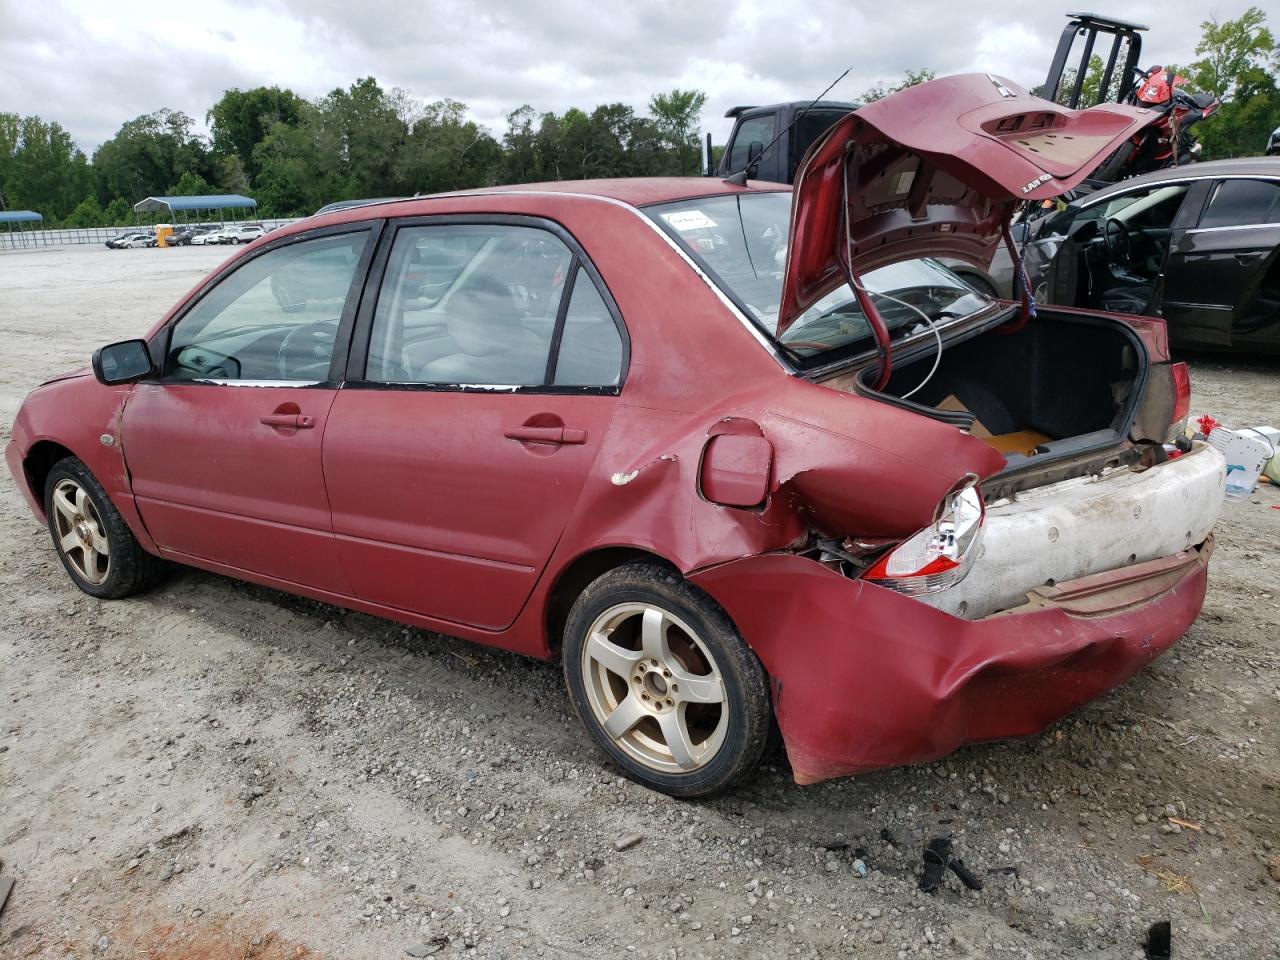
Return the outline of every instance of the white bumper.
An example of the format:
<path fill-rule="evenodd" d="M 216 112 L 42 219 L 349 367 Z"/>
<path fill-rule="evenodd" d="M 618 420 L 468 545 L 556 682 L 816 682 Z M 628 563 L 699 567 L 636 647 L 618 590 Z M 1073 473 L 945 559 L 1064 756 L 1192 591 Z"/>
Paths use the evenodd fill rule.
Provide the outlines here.
<path fill-rule="evenodd" d="M 963 581 L 951 589 L 919 599 L 923 602 L 964 619 L 976 619 L 1025 603 L 1027 591 L 1050 582 L 1062 582 L 1171 555 L 1204 540 L 1212 530 L 1223 502 L 1226 464 L 1219 452 L 1200 442 L 1189 454 L 1139 473 L 1118 469 L 1100 477 L 1070 480 L 1018 494 L 1016 499 L 989 504 L 979 556 Z"/>

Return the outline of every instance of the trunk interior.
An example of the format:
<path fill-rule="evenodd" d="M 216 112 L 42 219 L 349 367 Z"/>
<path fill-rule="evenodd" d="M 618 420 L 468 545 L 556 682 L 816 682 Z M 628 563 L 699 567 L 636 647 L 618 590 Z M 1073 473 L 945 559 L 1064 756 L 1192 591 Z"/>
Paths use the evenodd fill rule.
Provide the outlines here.
<path fill-rule="evenodd" d="M 936 371 L 906 402 L 933 409 L 936 416 L 962 425 L 966 411 L 975 418 L 969 432 L 1006 455 L 1010 469 L 1080 452 L 1118 440 L 1126 432 L 1142 371 L 1137 338 L 1121 324 L 1103 319 L 1055 316 L 1044 310 L 1015 333 L 990 330 L 947 343 Z M 901 399 L 924 381 L 935 361 L 936 347 L 922 347 L 917 359 L 895 365 L 892 377 L 879 396 Z M 866 384 L 874 374 L 874 367 L 860 372 L 855 390 L 875 395 Z"/>

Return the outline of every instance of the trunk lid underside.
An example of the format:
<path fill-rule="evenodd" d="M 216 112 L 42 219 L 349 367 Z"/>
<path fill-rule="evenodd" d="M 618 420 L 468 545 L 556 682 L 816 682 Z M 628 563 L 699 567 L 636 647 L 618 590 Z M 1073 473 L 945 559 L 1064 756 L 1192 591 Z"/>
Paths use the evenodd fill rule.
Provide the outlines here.
<path fill-rule="evenodd" d="M 813 145 L 797 173 L 788 253 L 777 327 L 779 335 L 816 301 L 846 280 L 839 258 L 846 242 L 849 266 L 858 274 L 894 262 L 922 257 L 952 257 L 986 267 L 1017 202 L 1058 196 L 1082 182 L 1121 142 L 1152 120 L 1149 110 L 1108 104 L 1077 112 L 1035 97 L 1010 81 L 985 73 L 949 77 L 912 87 L 849 114 Z"/>

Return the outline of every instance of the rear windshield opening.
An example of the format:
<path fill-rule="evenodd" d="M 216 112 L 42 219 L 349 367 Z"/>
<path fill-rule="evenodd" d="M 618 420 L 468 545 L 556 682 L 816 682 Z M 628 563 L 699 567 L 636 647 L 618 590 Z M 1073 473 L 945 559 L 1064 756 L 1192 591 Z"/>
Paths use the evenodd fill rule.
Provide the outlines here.
<path fill-rule="evenodd" d="M 789 237 L 791 193 L 775 192 L 698 198 L 647 207 L 646 212 L 685 249 L 753 322 L 804 367 L 834 359 L 837 353 L 853 355 L 871 347 L 875 340 L 851 288 L 844 283 L 806 310 L 779 338 L 776 332 Z M 864 275 L 865 288 L 881 295 L 876 304 L 894 339 L 928 330 L 924 317 L 934 322 L 967 316 L 989 306 L 991 299 L 973 290 L 936 260 L 920 259 L 893 264 Z"/>

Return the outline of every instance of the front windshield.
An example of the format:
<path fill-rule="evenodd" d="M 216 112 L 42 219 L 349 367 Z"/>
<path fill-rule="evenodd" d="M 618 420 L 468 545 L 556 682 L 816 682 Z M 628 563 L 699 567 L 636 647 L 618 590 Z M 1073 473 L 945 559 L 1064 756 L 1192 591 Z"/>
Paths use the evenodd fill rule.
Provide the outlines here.
<path fill-rule="evenodd" d="M 706 197 L 652 206 L 645 210 L 747 310 L 748 314 L 771 338 L 803 359 L 850 348 L 853 353 L 873 345 L 873 334 L 851 288 L 844 283 L 809 308 L 778 337 L 776 332 L 788 243 L 791 193 L 775 192 Z M 868 273 L 862 278 L 867 290 L 882 294 L 876 305 L 892 336 L 899 338 L 928 328 L 920 313 L 935 321 L 972 314 L 992 302 L 934 260 L 920 259 L 896 263 Z"/>

